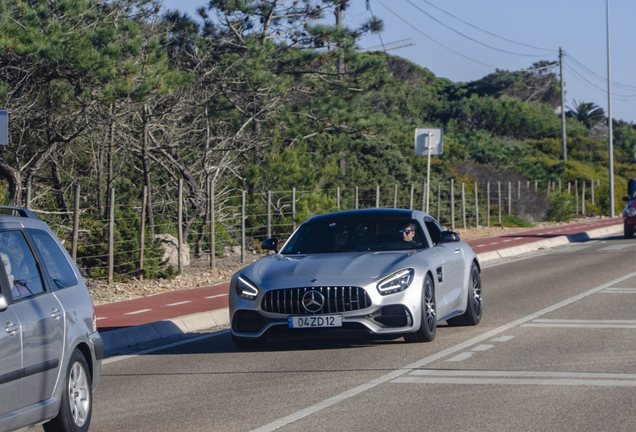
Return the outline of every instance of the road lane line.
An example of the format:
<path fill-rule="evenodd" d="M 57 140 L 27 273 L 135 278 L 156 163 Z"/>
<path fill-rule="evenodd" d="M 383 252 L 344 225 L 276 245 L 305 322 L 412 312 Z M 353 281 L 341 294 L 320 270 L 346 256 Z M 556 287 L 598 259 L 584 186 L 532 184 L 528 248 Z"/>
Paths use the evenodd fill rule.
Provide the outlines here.
<path fill-rule="evenodd" d="M 531 379 L 515 378 L 437 378 L 434 377 L 427 378 L 404 377 L 391 381 L 391 383 L 439 384 L 454 384 L 465 385 L 469 384 L 476 385 L 543 385 L 576 386 L 591 386 L 614 387 L 636 387 L 636 380 L 604 380 L 560 379 L 541 379 L 535 378 Z"/>
<path fill-rule="evenodd" d="M 619 250 L 634 246 L 634 243 L 631 243 L 627 244 L 617 244 L 609 246 L 599 249 L 599 251 Z"/>
<path fill-rule="evenodd" d="M 205 297 L 203 298 L 209 299 L 221 297 L 226 296 L 228 296 L 228 294 L 220 294 L 218 295 L 217 295 Z"/>
<path fill-rule="evenodd" d="M 636 325 L 636 320 L 590 320 L 568 319 L 537 319 L 532 321 L 534 323 L 542 323 L 563 324 L 565 323 L 570 324 L 623 324 Z"/>
<path fill-rule="evenodd" d="M 636 288 L 609 288 L 599 292 L 602 293 L 610 293 L 617 294 L 615 293 L 623 294 L 636 293 Z"/>
<path fill-rule="evenodd" d="M 514 338 L 516 336 L 501 336 L 503 337 L 496 338 L 491 340 L 491 342 L 505 342 L 510 340 Z"/>
<path fill-rule="evenodd" d="M 494 345 L 493 345 L 481 344 L 483 345 L 479 345 L 471 349 L 471 351 L 476 352 L 481 352 L 485 351 L 494 347 Z"/>
<path fill-rule="evenodd" d="M 551 306 L 492 330 L 449 348 L 421 359 L 411 364 L 374 379 L 365 383 L 279 419 L 253 430 L 255 432 L 269 432 L 289 424 L 362 393 L 386 382 L 393 380 L 414 370 L 470 347 L 516 327 L 582 299 L 590 295 L 635 276 L 636 271 L 628 274 L 557 303 Z"/>
<path fill-rule="evenodd" d="M 588 328 L 603 329 L 636 329 L 636 324 L 629 325 L 627 324 L 568 324 L 564 323 L 564 324 L 537 323 L 535 324 L 532 323 L 528 324 L 524 324 L 519 327 L 547 328 L 583 328 L 590 329 Z"/>
<path fill-rule="evenodd" d="M 123 314 L 125 315 L 131 315 L 143 313 L 153 310 L 151 309 L 144 309 L 136 311 L 125 313 Z"/>
<path fill-rule="evenodd" d="M 471 357 L 474 354 L 471 352 L 465 352 L 445 361 L 450 362 L 459 362 L 467 359 Z"/>
<path fill-rule="evenodd" d="M 106 319 L 109 317 L 97 317 L 96 320 L 101 320 Z"/>
<path fill-rule="evenodd" d="M 165 305 L 167 306 L 173 306 L 185 304 L 191 303 L 193 301 L 183 301 L 181 302 L 174 303 L 170 304 Z"/>
<path fill-rule="evenodd" d="M 483 370 L 456 370 L 434 369 L 426 369 L 422 370 L 416 370 L 410 373 L 411 376 L 432 376 L 455 377 L 506 377 L 529 378 L 564 378 L 587 379 L 608 379 L 631 380 L 636 380 L 636 374 L 622 373 L 600 373 L 578 372 L 540 371 L 501 371 L 497 370 L 493 371 Z"/>

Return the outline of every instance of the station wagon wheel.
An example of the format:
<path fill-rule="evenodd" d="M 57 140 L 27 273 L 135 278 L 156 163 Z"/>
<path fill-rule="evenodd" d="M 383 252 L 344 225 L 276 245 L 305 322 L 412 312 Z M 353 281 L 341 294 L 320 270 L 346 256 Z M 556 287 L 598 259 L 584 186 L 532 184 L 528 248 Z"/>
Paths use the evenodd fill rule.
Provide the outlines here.
<path fill-rule="evenodd" d="M 57 416 L 43 425 L 45 432 L 84 432 L 88 430 L 92 413 L 92 383 L 87 362 L 80 350 L 76 349 L 71 356 L 66 373 L 65 384 L 59 411 Z"/>
<path fill-rule="evenodd" d="M 482 318 L 483 308 L 482 289 L 480 273 L 478 268 L 473 261 L 467 291 L 467 304 L 466 311 L 461 315 L 447 320 L 448 326 L 469 326 L 478 324 Z"/>
<path fill-rule="evenodd" d="M 430 275 L 427 274 L 425 279 L 422 293 L 421 314 L 421 321 L 420 328 L 415 332 L 404 335 L 405 342 L 427 342 L 431 341 L 435 338 L 437 325 L 437 316 L 434 285 Z"/>

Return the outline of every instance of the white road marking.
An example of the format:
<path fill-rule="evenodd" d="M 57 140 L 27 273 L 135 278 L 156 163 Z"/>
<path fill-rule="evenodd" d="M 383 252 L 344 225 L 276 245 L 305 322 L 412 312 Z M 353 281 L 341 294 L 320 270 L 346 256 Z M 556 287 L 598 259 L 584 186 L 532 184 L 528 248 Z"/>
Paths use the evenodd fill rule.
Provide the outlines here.
<path fill-rule="evenodd" d="M 625 324 L 636 325 L 636 320 L 590 320 L 568 319 L 537 319 L 532 321 L 534 323 L 549 323 L 560 324 L 564 323 L 571 324 Z"/>
<path fill-rule="evenodd" d="M 482 247 L 486 245 L 476 245 L 478 246 L 473 246 L 473 248 Z"/>
<path fill-rule="evenodd" d="M 476 352 L 481 352 L 485 351 L 494 347 L 493 345 L 481 344 L 483 345 L 479 345 L 471 349 L 471 351 Z"/>
<path fill-rule="evenodd" d="M 596 380 L 574 379 L 540 379 L 536 378 L 532 379 L 516 378 L 453 378 L 433 377 L 427 378 L 404 377 L 391 381 L 391 383 L 439 384 L 455 384 L 466 385 L 470 384 L 477 385 L 550 385 L 573 386 L 591 386 L 614 387 L 636 387 L 636 380 Z"/>
<path fill-rule="evenodd" d="M 221 295 L 217 295 L 205 297 L 207 299 L 222 297 L 224 296 L 228 296 L 228 294 L 219 294 Z"/>
<path fill-rule="evenodd" d="M 510 340 L 514 338 L 516 336 L 501 336 L 503 337 L 496 338 L 491 340 L 491 342 L 505 342 Z"/>
<path fill-rule="evenodd" d="M 467 359 L 473 355 L 473 353 L 471 352 L 464 352 L 452 358 L 447 360 L 449 362 L 459 362 Z"/>
<path fill-rule="evenodd" d="M 521 325 L 582 299 L 606 288 L 636 276 L 636 271 L 567 299 L 534 313 L 487 332 L 442 351 L 431 355 L 365 383 L 279 419 L 255 429 L 254 432 L 269 432 L 313 414 L 373 388 L 381 384 L 395 379 L 416 369 L 468 348 Z"/>
<path fill-rule="evenodd" d="M 140 310 L 132 312 L 124 313 L 124 315 L 131 315 L 138 314 L 150 311 L 153 309 L 142 309 L 144 310 Z"/>
<path fill-rule="evenodd" d="M 498 371 L 476 370 L 456 370 L 434 369 L 418 369 L 408 374 L 414 376 L 433 376 L 456 377 L 495 377 L 548 378 L 565 378 L 588 379 L 613 379 L 628 380 L 626 379 L 636 380 L 636 374 L 622 373 L 599 373 L 577 372 L 536 371 Z"/>
<path fill-rule="evenodd" d="M 518 240 L 524 238 L 522 237 L 518 237 L 514 238 L 514 240 Z"/>
<path fill-rule="evenodd" d="M 599 292 L 601 293 L 636 293 L 636 288 L 608 288 L 606 289 Z"/>
<path fill-rule="evenodd" d="M 521 325 L 521 327 L 531 327 L 554 328 L 590 328 L 605 329 L 609 328 L 616 329 L 629 329 L 633 328 L 636 329 L 636 320 L 536 320 L 531 323 Z"/>
<path fill-rule="evenodd" d="M 101 320 L 106 319 L 109 317 L 97 317 L 96 320 Z"/>
<path fill-rule="evenodd" d="M 170 304 L 165 305 L 167 306 L 173 306 L 185 304 L 193 302 L 191 301 L 183 301 L 181 302 L 174 303 Z"/>
<path fill-rule="evenodd" d="M 509 242 L 513 240 L 510 239 L 502 241 L 505 243 L 505 242 Z"/>
<path fill-rule="evenodd" d="M 631 243 L 627 244 L 617 244 L 609 246 L 599 249 L 600 251 L 613 250 L 621 250 L 630 247 L 634 246 L 634 243 Z"/>

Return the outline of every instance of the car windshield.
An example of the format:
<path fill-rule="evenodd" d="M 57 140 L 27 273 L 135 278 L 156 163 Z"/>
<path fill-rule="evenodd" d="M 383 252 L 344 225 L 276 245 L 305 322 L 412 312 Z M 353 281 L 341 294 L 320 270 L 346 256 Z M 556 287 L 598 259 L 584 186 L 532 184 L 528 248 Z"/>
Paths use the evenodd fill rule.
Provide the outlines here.
<path fill-rule="evenodd" d="M 351 218 L 347 219 L 333 219 L 310 222 L 302 225 L 289 241 L 281 253 L 286 254 L 302 254 L 325 253 L 369 251 L 393 251 L 419 249 L 427 246 L 421 227 L 415 220 L 400 218 Z"/>

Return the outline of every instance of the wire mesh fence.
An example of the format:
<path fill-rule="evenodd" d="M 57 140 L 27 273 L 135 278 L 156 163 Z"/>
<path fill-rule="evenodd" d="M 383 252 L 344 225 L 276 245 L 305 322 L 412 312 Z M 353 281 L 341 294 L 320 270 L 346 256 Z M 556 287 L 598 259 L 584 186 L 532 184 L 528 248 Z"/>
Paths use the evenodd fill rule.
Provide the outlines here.
<path fill-rule="evenodd" d="M 261 191 L 257 192 L 229 191 L 216 195 L 212 186 L 197 207 L 179 194 L 164 201 L 154 200 L 149 204 L 145 195 L 136 202 L 118 202 L 116 191 L 111 192 L 109 204 L 102 208 L 81 205 L 80 191 L 77 187 L 74 210 L 30 208 L 38 217 L 46 222 L 67 247 L 83 272 L 92 277 L 113 283 L 116 276 L 152 277 L 151 269 L 166 265 L 165 251 L 156 242 L 168 243 L 177 251 L 176 268 L 183 268 L 191 258 L 208 260 L 211 268 L 215 267 L 217 257 L 232 251 L 241 255 L 241 260 L 245 263 L 247 251 L 261 253 L 260 243 L 267 238 L 276 237 L 280 243 L 284 242 L 305 219 L 319 212 L 372 208 L 395 208 L 427 211 L 444 226 L 451 230 L 481 226 L 502 225 L 509 216 L 525 219 L 546 209 L 549 195 L 558 192 L 569 195 L 576 204 L 576 213 L 585 213 L 586 204 L 594 206 L 595 193 L 600 181 L 550 182 L 542 187 L 535 181 L 464 183 L 452 179 L 443 182 L 412 184 L 399 184 L 381 187 L 339 187 L 321 190 Z"/>

